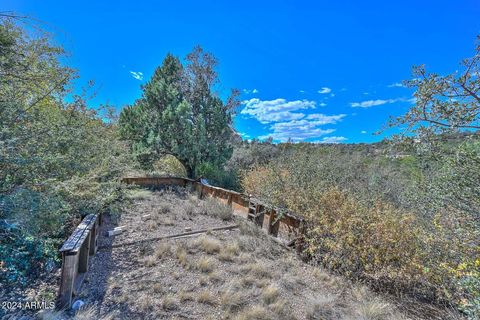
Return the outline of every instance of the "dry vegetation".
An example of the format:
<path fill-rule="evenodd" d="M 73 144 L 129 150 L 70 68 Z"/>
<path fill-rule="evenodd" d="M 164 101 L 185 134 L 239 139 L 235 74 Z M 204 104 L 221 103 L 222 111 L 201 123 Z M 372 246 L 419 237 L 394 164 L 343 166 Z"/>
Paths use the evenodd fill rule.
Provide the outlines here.
<path fill-rule="evenodd" d="M 108 247 L 98 252 L 79 297 L 86 304 L 77 314 L 48 311 L 38 313 L 38 318 L 47 320 L 72 318 L 79 319 L 261 319 L 458 319 L 458 314 L 446 314 L 426 305 L 410 304 L 373 293 L 363 286 L 353 284 L 320 268 L 302 262 L 295 254 L 276 243 L 261 230 L 240 218 L 233 217 L 230 209 L 210 199 L 203 201 L 181 189 L 170 191 L 153 192 L 142 190 L 133 190 L 130 194 L 134 204 L 118 221 L 107 220 L 103 228 L 103 233 L 116 225 L 129 226 L 126 231 L 114 238 L 101 237 L 101 245 Z M 185 238 L 154 241 L 136 245 L 114 248 L 109 245 L 182 232 L 188 227 L 194 230 L 233 224 L 240 224 L 237 230 L 212 232 Z M 213 218 L 205 208 L 212 208 Z"/>
<path fill-rule="evenodd" d="M 117 244 L 128 241 L 183 232 L 186 226 L 194 230 L 239 223 L 241 227 L 237 230 L 212 232 L 198 236 L 152 242 L 144 244 L 100 250 L 92 266 L 79 298 L 86 302 L 85 309 L 76 315 L 81 319 L 86 319 L 81 313 L 88 313 L 91 319 L 201 319 L 411 319 L 418 317 L 403 314 L 395 302 L 382 298 L 363 287 L 352 284 L 319 268 L 304 263 L 292 252 L 281 246 L 260 230 L 242 219 L 232 217 L 231 210 L 226 221 L 223 206 L 212 210 L 213 218 L 205 208 L 213 208 L 217 203 L 210 200 L 202 201 L 182 190 L 148 193 L 136 198 L 131 209 L 122 215 L 117 224 L 130 226 L 126 231 L 114 238 L 101 238 L 102 245 Z M 103 230 L 113 227 L 112 221 L 107 221 Z M 55 316 L 48 315 L 47 319 L 59 319 Z"/>

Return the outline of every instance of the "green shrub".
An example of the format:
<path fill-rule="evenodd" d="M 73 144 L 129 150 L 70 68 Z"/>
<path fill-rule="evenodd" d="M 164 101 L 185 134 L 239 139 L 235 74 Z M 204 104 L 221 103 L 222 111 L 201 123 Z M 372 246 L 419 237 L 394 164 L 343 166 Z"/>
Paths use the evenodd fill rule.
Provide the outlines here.
<path fill-rule="evenodd" d="M 439 302 L 448 302 L 470 312 L 476 308 L 478 293 L 472 286 L 478 279 L 478 272 L 480 265 L 480 232 L 478 226 L 478 216 L 461 206 L 462 200 L 474 207 L 478 191 L 478 182 L 471 179 L 479 174 L 473 169 L 480 158 L 469 149 L 469 157 L 465 156 L 464 145 L 453 149 L 453 154 L 440 159 L 422 158 L 418 156 L 388 157 L 382 155 L 342 153 L 324 147 L 306 146 L 297 146 L 292 150 L 286 150 L 276 159 L 265 165 L 257 166 L 243 175 L 242 182 L 245 190 L 273 204 L 287 208 L 305 217 L 307 223 L 306 240 L 308 244 L 307 255 L 330 269 L 347 276 L 367 282 L 373 287 L 397 294 L 411 294 Z M 461 193 L 461 186 L 471 186 L 467 193 Z M 445 183 L 454 177 L 454 183 Z M 469 197 L 458 198 L 462 194 Z"/>

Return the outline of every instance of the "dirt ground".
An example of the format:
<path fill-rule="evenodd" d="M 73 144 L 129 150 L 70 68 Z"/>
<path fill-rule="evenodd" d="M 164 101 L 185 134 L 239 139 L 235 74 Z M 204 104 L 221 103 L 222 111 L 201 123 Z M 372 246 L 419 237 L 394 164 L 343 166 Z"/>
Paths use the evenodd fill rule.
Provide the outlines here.
<path fill-rule="evenodd" d="M 402 319 L 406 318 L 390 304 L 361 287 L 353 287 L 340 279 L 299 260 L 294 253 L 275 242 L 261 230 L 240 218 L 233 217 L 230 210 L 213 200 L 203 201 L 184 191 L 173 192 L 163 191 L 151 193 L 144 191 L 136 191 L 134 206 L 117 221 L 107 221 L 103 226 L 103 232 L 116 226 L 127 226 L 126 231 L 114 237 L 102 237 L 100 244 L 102 248 L 95 258 L 78 299 L 84 301 L 90 314 L 100 317 L 119 319 Z M 113 248 L 110 246 L 132 241 L 185 232 L 185 228 L 195 230 L 224 226 L 240 224 L 237 230 L 210 232 L 203 235 L 179 239 L 171 239 Z"/>
<path fill-rule="evenodd" d="M 82 300 L 85 304 L 77 314 L 67 313 L 44 312 L 37 315 L 41 319 L 151 319 L 351 319 L 417 319 L 417 316 L 408 316 L 395 304 L 359 285 L 354 285 L 317 267 L 302 262 L 295 253 L 276 242 L 263 231 L 243 218 L 233 216 L 231 209 L 213 199 L 201 200 L 182 189 L 151 192 L 146 190 L 132 190 L 133 205 L 117 219 L 107 217 L 102 227 L 98 253 L 90 262 L 90 269 L 77 299 Z M 204 234 L 181 238 L 140 242 L 128 245 L 121 244 L 195 230 L 235 225 L 240 226 L 233 230 L 211 231 Z M 117 226 L 126 226 L 122 233 L 113 237 L 107 237 L 105 233 Z"/>

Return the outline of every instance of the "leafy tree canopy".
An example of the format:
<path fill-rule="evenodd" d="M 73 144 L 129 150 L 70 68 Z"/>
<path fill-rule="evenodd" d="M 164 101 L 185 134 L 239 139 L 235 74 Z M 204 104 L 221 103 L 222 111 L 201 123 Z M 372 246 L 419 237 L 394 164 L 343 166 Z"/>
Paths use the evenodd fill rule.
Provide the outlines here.
<path fill-rule="evenodd" d="M 214 89 L 220 84 L 216 70 L 218 62 L 214 56 L 206 52 L 200 47 L 196 47 L 187 55 L 185 65 L 175 56 L 168 54 L 164 60 L 162 65 L 157 68 L 149 82 L 143 86 L 143 95 L 134 104 L 123 109 L 121 113 L 119 122 L 122 137 L 131 141 L 132 150 L 142 165 L 148 167 L 156 160 L 164 155 L 173 155 L 184 165 L 189 177 L 194 177 L 198 168 L 201 164 L 206 163 L 219 167 L 229 159 L 232 153 L 231 141 L 233 132 L 232 125 L 232 116 L 235 108 L 238 104 L 238 91 L 233 89 L 225 104 Z"/>
<path fill-rule="evenodd" d="M 412 132 L 421 137 L 431 137 L 435 134 L 465 130 L 480 130 L 480 35 L 473 57 L 462 60 L 461 68 L 452 74 L 442 75 L 427 72 L 424 65 L 414 66 L 413 71 L 414 79 L 403 82 L 407 86 L 416 90 L 414 95 L 415 105 L 403 116 L 391 120 L 390 126 L 407 125 L 407 132 Z"/>

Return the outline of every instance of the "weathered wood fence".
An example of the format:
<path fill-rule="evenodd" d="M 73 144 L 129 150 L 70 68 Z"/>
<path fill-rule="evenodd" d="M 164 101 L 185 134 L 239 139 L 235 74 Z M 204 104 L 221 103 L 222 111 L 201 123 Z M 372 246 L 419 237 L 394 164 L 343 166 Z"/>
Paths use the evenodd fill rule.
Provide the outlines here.
<path fill-rule="evenodd" d="M 186 178 L 176 177 L 137 177 L 133 178 L 124 178 L 123 182 L 127 184 L 132 184 L 153 189 L 168 186 L 178 186 L 187 188 L 198 193 L 200 198 L 209 197 L 213 197 L 226 204 L 232 207 L 234 214 L 244 217 L 255 222 L 259 227 L 264 229 L 273 236 L 283 239 L 292 244 L 303 234 L 304 223 L 304 219 L 300 216 L 294 213 L 271 206 L 258 199 L 251 196 L 230 190 L 203 184 L 198 181 Z"/>
<path fill-rule="evenodd" d="M 88 265 L 89 257 L 95 255 L 98 247 L 99 228 L 101 223 L 102 218 L 101 214 L 88 214 L 82 221 L 63 245 L 60 250 L 62 258 L 61 279 L 59 292 L 57 302 L 57 308 L 61 309 L 70 307 L 72 302 L 72 297 L 78 293 L 88 270 Z"/>
<path fill-rule="evenodd" d="M 282 240 L 287 246 L 296 246 L 297 251 L 301 250 L 304 221 L 302 217 L 290 212 L 268 205 L 257 199 L 248 195 L 225 189 L 204 184 L 192 179 L 176 177 L 139 177 L 137 178 L 124 178 L 121 182 L 148 188 L 157 189 L 170 186 L 180 186 L 198 193 L 199 198 L 213 197 L 226 204 L 231 206 L 235 215 L 242 216 L 252 221 L 261 228 L 265 229 L 267 233 Z M 72 298 L 79 293 L 82 284 L 88 270 L 89 257 L 95 255 L 98 245 L 99 227 L 102 221 L 101 215 L 90 214 L 85 217 L 60 250 L 62 257 L 62 264 L 60 288 L 57 303 L 57 308 L 69 308 L 72 302 Z"/>

